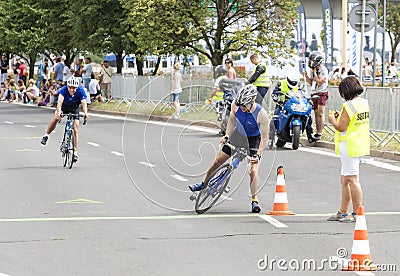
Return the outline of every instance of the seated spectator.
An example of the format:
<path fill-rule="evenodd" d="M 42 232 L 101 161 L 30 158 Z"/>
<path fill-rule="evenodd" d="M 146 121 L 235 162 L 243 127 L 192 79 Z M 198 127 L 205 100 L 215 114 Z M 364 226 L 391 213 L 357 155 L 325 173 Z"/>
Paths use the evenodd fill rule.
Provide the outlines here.
<path fill-rule="evenodd" d="M 20 96 L 22 101 L 23 99 L 24 92 L 26 89 L 26 87 L 23 80 L 21 79 L 19 79 L 15 88 L 15 92 L 17 93 L 17 97 L 16 97 L 18 101 L 18 96 Z"/>
<path fill-rule="evenodd" d="M 90 98 L 91 102 L 95 102 L 96 100 L 99 102 L 104 102 L 104 99 L 101 93 L 100 88 L 99 82 L 97 80 L 94 75 L 94 73 L 92 73 L 91 76 L 91 80 L 89 84 L 89 90 Z"/>
<path fill-rule="evenodd" d="M 47 103 L 46 104 L 46 105 L 50 103 L 50 97 L 51 95 L 49 90 L 50 86 L 50 82 L 48 81 L 46 81 L 43 86 L 42 86 L 40 90 L 41 96 L 41 102 Z"/>
<path fill-rule="evenodd" d="M 26 102 L 29 104 L 33 104 L 39 98 L 40 94 L 39 88 L 36 85 L 36 83 L 34 79 L 30 79 L 29 81 L 29 85 L 25 91 L 25 95 L 26 95 L 28 101 Z"/>
<path fill-rule="evenodd" d="M 59 86 L 55 80 L 53 80 L 50 85 L 48 89 L 50 96 L 49 106 L 54 107 L 56 106 L 58 99 L 58 91 L 60 87 Z"/>

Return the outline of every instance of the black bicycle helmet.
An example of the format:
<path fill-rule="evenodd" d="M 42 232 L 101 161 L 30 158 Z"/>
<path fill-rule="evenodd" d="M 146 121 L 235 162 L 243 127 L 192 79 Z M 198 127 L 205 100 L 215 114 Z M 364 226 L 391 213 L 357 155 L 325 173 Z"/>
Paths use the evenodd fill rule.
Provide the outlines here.
<path fill-rule="evenodd" d="M 249 84 L 243 87 L 238 91 L 238 95 L 235 101 L 235 104 L 238 106 L 245 106 L 251 103 L 253 100 L 257 95 L 257 90 L 256 86 L 252 85 L 253 84 Z"/>
<path fill-rule="evenodd" d="M 322 55 L 318 52 L 312 52 L 309 57 L 309 59 L 308 66 L 313 69 L 322 64 L 323 60 L 323 59 Z"/>

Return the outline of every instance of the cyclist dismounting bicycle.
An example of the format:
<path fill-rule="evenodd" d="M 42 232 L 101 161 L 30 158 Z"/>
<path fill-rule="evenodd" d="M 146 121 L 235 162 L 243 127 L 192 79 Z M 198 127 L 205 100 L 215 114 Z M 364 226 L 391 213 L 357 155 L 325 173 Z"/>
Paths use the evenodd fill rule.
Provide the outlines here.
<path fill-rule="evenodd" d="M 57 123 L 59 123 L 62 119 L 60 114 L 66 114 L 71 113 L 77 115 L 73 122 L 75 146 L 74 153 L 74 162 L 77 162 L 78 158 L 77 152 L 78 142 L 79 111 L 79 107 L 81 104 L 84 114 L 84 120 L 86 121 L 88 118 L 86 96 L 84 89 L 80 86 L 80 82 L 78 78 L 72 77 L 67 80 L 67 85 L 63 87 L 59 90 L 59 93 L 57 105 L 54 117 L 51 120 L 47 128 L 45 135 L 42 137 L 41 144 L 46 145 L 49 135 L 56 127 Z"/>
<path fill-rule="evenodd" d="M 260 159 L 263 151 L 266 147 L 268 141 L 269 121 L 267 113 L 259 104 L 255 103 L 257 93 L 257 89 L 254 85 L 249 84 L 239 90 L 237 98 L 232 104 L 226 132 L 227 135 L 221 138 L 220 143 L 225 144 L 228 141 L 236 147 L 242 147 L 247 149 L 251 158 L 249 161 L 251 163 L 250 176 L 250 187 L 252 195 L 251 209 L 253 213 L 259 213 L 261 209 L 258 202 L 259 182 L 258 172 Z M 190 190 L 194 192 L 202 189 L 204 185 L 208 180 L 213 171 L 228 160 L 231 155 L 231 148 L 226 145 L 224 145 L 221 152 L 218 154 L 205 175 L 203 182 L 195 184 L 189 186 Z"/>

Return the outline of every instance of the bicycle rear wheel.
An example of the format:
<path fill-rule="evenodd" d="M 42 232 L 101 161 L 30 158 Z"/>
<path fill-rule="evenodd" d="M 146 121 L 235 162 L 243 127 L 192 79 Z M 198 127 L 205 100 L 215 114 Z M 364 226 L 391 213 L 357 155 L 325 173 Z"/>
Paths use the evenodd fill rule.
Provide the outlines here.
<path fill-rule="evenodd" d="M 231 174 L 232 170 L 230 164 L 224 164 L 218 168 L 211 174 L 210 179 L 207 183 L 202 190 L 200 190 L 196 198 L 195 210 L 198 214 L 202 214 L 209 210 L 218 200 L 224 191 L 230 179 Z"/>

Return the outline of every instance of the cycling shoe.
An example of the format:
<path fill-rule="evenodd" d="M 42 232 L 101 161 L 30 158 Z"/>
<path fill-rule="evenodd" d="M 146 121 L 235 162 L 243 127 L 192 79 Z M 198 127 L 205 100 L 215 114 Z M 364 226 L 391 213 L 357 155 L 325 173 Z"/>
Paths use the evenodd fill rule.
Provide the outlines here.
<path fill-rule="evenodd" d="M 257 201 L 253 201 L 251 204 L 252 208 L 252 213 L 260 213 L 261 209 L 260 206 L 259 206 Z"/>
<path fill-rule="evenodd" d="M 189 184 L 189 189 L 193 192 L 194 192 L 198 191 L 202 189 L 204 184 L 201 182 L 202 183 L 198 183 L 190 185 Z"/>

